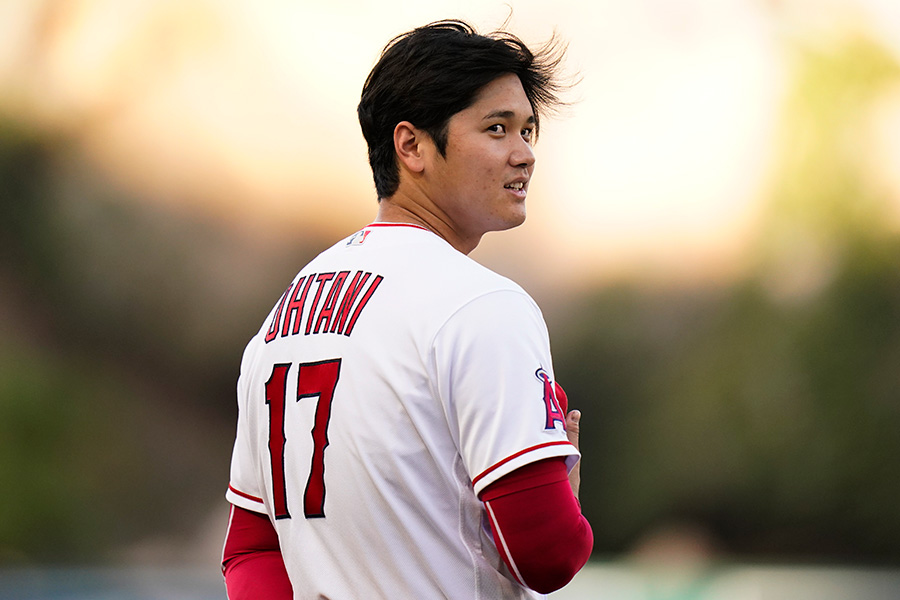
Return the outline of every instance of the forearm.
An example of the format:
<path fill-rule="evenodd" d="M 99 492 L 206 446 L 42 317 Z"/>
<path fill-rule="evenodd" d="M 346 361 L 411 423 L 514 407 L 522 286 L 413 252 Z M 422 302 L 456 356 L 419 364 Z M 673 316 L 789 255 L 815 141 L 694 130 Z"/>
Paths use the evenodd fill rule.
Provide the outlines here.
<path fill-rule="evenodd" d="M 252 600 L 262 598 L 274 600 L 291 600 L 293 593 L 278 542 L 277 535 L 267 516 L 233 506 L 223 552 L 222 567 L 229 600 Z"/>
<path fill-rule="evenodd" d="M 588 560 L 593 546 L 593 535 L 590 525 L 581 513 L 578 503 L 573 494 L 562 459 L 550 459 L 524 467 L 488 487 L 482 495 L 499 552 L 510 570 L 519 582 L 539 592 L 548 593 L 559 589 L 569 582 Z"/>

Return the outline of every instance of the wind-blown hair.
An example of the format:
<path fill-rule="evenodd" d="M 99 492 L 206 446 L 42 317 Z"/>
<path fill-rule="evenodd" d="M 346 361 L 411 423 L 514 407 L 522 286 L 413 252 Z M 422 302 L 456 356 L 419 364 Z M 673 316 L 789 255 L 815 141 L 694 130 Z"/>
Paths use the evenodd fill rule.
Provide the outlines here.
<path fill-rule="evenodd" d="M 504 74 L 516 74 L 535 114 L 535 135 L 538 131 L 541 114 L 551 111 L 561 104 L 559 93 L 563 86 L 558 82 L 557 73 L 565 48 L 554 38 L 534 53 L 516 36 L 502 30 L 483 36 L 464 21 L 444 20 L 415 29 L 390 40 L 365 82 L 357 112 L 364 137 L 368 145 L 368 155 L 379 200 L 392 196 L 399 186 L 399 168 L 394 151 L 393 132 L 399 122 L 408 121 L 431 137 L 442 155 L 446 156 L 448 122 L 453 115 L 471 106 L 482 88 Z"/>

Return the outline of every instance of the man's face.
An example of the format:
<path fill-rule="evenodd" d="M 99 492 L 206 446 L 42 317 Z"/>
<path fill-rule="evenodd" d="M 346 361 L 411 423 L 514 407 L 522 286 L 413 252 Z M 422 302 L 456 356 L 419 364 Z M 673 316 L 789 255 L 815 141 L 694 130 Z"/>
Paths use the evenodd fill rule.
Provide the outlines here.
<path fill-rule="evenodd" d="M 482 89 L 473 105 L 452 116 L 448 124 L 448 134 L 445 158 L 434 149 L 431 162 L 430 197 L 449 219 L 449 224 L 462 240 L 473 240 L 475 245 L 484 233 L 512 228 L 524 222 L 526 214 L 525 203 L 528 184 L 534 169 L 535 158 L 531 148 L 535 122 L 533 111 L 517 76 L 510 74 L 497 78 Z"/>

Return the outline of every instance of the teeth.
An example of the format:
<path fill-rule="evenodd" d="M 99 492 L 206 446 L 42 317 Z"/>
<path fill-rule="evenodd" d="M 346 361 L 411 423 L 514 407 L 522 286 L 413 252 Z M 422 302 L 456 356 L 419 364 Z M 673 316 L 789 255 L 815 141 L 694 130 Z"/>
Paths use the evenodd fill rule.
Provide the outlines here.
<path fill-rule="evenodd" d="M 513 183 L 506 186 L 505 187 L 513 189 L 520 190 L 524 187 L 524 183 L 520 182 L 516 182 L 518 183 Z"/>

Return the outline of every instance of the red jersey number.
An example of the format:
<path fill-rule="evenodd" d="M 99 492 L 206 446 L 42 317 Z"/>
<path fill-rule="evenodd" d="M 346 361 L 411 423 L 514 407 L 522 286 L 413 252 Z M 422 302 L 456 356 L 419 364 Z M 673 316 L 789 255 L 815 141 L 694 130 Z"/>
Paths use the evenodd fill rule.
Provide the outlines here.
<path fill-rule="evenodd" d="M 313 450 L 310 469 L 303 500 L 304 516 L 308 518 L 324 518 L 325 485 L 324 478 L 324 452 L 329 443 L 327 433 L 331 412 L 331 406 L 341 367 L 341 358 L 319 362 L 299 364 L 296 402 L 306 398 L 316 398 L 317 402 L 312 430 Z M 274 515 L 276 519 L 291 518 L 287 501 L 287 485 L 285 475 L 285 424 L 287 375 L 292 364 L 276 364 L 265 387 L 266 401 L 269 407 L 269 448 L 272 470 Z"/>

